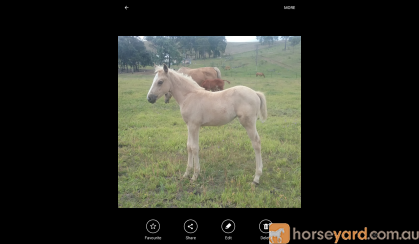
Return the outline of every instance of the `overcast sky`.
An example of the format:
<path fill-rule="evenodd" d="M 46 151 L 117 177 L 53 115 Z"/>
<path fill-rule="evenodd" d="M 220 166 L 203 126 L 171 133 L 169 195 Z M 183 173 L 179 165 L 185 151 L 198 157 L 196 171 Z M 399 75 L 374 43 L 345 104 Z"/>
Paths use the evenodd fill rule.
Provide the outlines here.
<path fill-rule="evenodd" d="M 256 36 L 225 36 L 228 43 L 229 42 L 258 42 L 258 40 L 256 40 Z M 139 36 L 142 38 L 145 36 Z"/>

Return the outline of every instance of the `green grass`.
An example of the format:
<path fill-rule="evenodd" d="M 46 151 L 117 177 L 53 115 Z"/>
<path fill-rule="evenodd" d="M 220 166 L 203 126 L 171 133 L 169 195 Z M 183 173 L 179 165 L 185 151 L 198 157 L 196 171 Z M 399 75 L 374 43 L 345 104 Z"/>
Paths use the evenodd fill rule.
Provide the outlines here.
<path fill-rule="evenodd" d="M 264 49 L 261 55 L 267 58 L 267 63 L 257 68 L 260 73 L 262 69 L 276 69 L 281 71 L 271 75 L 265 74 L 267 78 L 250 76 L 251 69 L 255 70 L 254 60 L 250 65 L 252 52 L 246 52 L 234 55 L 232 60 L 222 59 L 233 67 L 248 62 L 248 65 L 228 71 L 221 70 L 223 79 L 229 80 L 231 84 L 226 83 L 225 89 L 238 85 L 243 85 L 265 93 L 268 111 L 268 119 L 263 123 L 257 120 L 257 129 L 261 138 L 263 170 L 259 185 L 255 187 L 251 186 L 255 171 L 255 155 L 246 131 L 236 118 L 227 125 L 216 127 L 201 127 L 199 137 L 199 155 L 201 170 L 199 178 L 193 183 L 182 177 L 186 169 L 187 159 L 187 127 L 180 114 L 179 106 L 173 98 L 168 105 L 164 103 L 164 97 L 159 99 L 155 104 L 151 104 L 145 99 L 153 79 L 153 74 L 141 73 L 118 74 L 118 207 L 127 208 L 133 207 L 137 208 L 160 207 L 180 208 L 245 207 L 255 208 L 274 207 L 301 207 L 301 75 L 295 78 L 295 73 L 301 73 L 301 43 L 293 50 L 282 51 L 283 45 Z M 191 67 L 217 66 L 221 59 L 207 59 L 205 60 L 193 60 Z"/>

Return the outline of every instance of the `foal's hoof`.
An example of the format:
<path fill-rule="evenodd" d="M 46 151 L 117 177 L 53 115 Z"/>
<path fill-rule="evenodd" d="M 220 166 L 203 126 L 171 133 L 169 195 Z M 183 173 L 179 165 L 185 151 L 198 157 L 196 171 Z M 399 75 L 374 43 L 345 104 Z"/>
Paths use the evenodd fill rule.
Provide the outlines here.
<path fill-rule="evenodd" d="M 254 181 L 253 180 L 251 184 L 255 186 L 258 186 L 260 184 Z"/>
<path fill-rule="evenodd" d="M 186 172 L 183 176 L 183 178 L 187 178 L 188 176 L 188 174 Z"/>

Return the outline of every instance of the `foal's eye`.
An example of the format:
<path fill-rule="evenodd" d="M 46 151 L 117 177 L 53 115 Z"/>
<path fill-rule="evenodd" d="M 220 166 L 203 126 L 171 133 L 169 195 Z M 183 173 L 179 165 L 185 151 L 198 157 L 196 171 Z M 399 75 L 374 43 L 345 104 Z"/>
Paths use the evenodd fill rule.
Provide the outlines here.
<path fill-rule="evenodd" d="M 158 85 L 162 85 L 163 83 L 163 81 L 161 79 L 158 83 Z"/>

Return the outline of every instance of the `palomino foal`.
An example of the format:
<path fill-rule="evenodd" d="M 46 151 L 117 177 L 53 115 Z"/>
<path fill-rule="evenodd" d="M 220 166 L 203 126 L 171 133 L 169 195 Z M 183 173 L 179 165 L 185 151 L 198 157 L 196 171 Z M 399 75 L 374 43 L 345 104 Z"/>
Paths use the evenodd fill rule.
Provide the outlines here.
<path fill-rule="evenodd" d="M 188 128 L 188 139 L 187 143 L 188 155 L 188 162 L 186 171 L 183 177 L 187 177 L 193 167 L 194 173 L 191 180 L 196 180 L 200 172 L 199 155 L 199 130 L 201 126 L 220 126 L 228 123 L 237 117 L 244 128 L 245 128 L 254 148 L 256 161 L 256 172 L 253 182 L 259 185 L 259 179 L 262 173 L 261 143 L 256 128 L 256 121 L 258 116 L 263 123 L 267 117 L 267 109 L 265 96 L 261 92 L 257 92 L 245 86 L 237 86 L 221 91 L 212 93 L 199 86 L 192 78 L 167 68 L 165 63 L 163 67 L 159 66 L 155 68 L 155 76 L 147 96 L 147 100 L 152 103 L 168 92 L 170 92 L 179 105 L 181 114 Z"/>

